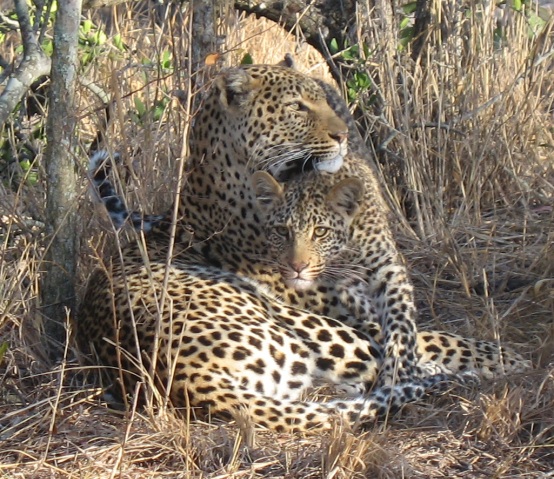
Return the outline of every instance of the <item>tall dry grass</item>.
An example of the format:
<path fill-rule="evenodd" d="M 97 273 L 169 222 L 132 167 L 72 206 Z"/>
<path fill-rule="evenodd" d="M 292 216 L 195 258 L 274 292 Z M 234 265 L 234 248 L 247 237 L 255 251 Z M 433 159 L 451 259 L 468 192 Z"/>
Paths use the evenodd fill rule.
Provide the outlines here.
<path fill-rule="evenodd" d="M 463 318 L 466 330 L 486 335 L 501 332 L 521 314 L 527 323 L 523 340 L 528 341 L 530 323 L 535 314 L 541 331 L 545 318 L 551 318 L 552 231 L 553 161 L 552 97 L 553 89 L 551 22 L 535 37 L 531 37 L 525 15 L 505 13 L 502 46 L 495 42 L 499 11 L 494 4 L 475 6 L 473 15 L 456 9 L 441 12 L 449 34 L 438 28 L 431 34 L 430 45 L 418 63 L 390 48 L 390 43 L 379 43 L 378 29 L 369 21 L 366 28 L 361 28 L 360 40 L 376 46 L 378 63 L 371 71 L 378 80 L 382 107 L 377 115 L 366 115 L 366 126 L 371 126 L 383 182 L 387 187 L 396 217 L 408 219 L 409 227 L 400 229 L 401 242 L 405 244 L 431 320 L 439 324 Z M 513 289 L 524 292 L 515 305 L 511 298 L 504 302 L 503 292 Z"/>
<path fill-rule="evenodd" d="M 540 367 L 529 375 L 434 401 L 431 405 L 410 405 L 403 417 L 363 434 L 340 427 L 321 438 L 253 431 L 251 424 L 187 423 L 168 409 L 136 408 L 132 403 L 127 411 L 116 411 L 107 406 L 88 372 L 79 366 L 71 342 L 61 363 L 52 367 L 42 353 L 38 292 L 44 242 L 41 231 L 44 185 L 12 180 L 26 175 L 17 163 L 12 163 L 0 192 L 0 346 L 8 346 L 0 355 L 0 476 L 12 478 L 160 478 L 249 478 L 544 477 L 554 468 L 554 378 L 551 366 L 554 307 L 553 197 L 552 48 L 550 25 L 538 38 L 529 37 L 525 18 L 516 14 L 506 21 L 504 47 L 494 45 L 494 6 L 482 6 L 479 15 L 466 15 L 459 6 L 436 3 L 435 10 L 449 28 L 447 39 L 437 27 L 419 64 L 397 48 L 390 36 L 398 28 L 368 15 L 368 6 L 360 4 L 358 38 L 373 48 L 366 66 L 374 79 L 379 107 L 367 103 L 365 94 L 359 94 L 360 123 L 375 148 L 376 164 L 390 204 L 392 218 L 416 284 L 422 324 L 510 343 L 533 358 Z M 165 211 L 177 189 L 176 173 L 186 153 L 185 138 L 193 116 L 187 9 L 167 12 L 156 18 L 152 11 L 119 7 L 93 16 L 95 23 L 111 35 L 120 34 L 127 48 L 121 53 L 110 39 L 84 71 L 79 104 L 81 155 L 75 162 L 83 177 L 81 203 L 83 229 L 80 262 L 80 285 L 103 256 L 126 238 L 114 234 L 102 208 L 93 208 L 87 194 L 85 152 L 99 130 L 106 130 L 104 146 L 124 155 L 118 186 L 130 205 L 147 213 Z M 226 39 L 217 67 L 205 67 L 207 76 L 221 66 L 236 64 L 248 51 L 256 62 L 275 63 L 291 51 L 302 69 L 317 75 L 327 75 L 317 54 L 270 23 L 242 18 L 226 7 L 220 27 Z M 112 99 L 111 120 L 106 127 L 98 90 Z M 14 126 L 6 129 L 10 151 L 23 151 Z M 42 143 L 36 140 L 37 170 L 40 175 Z M 170 69 L 160 67 L 166 51 L 170 56 Z M 139 115 L 138 100 L 147 112 Z M 159 115 L 150 114 L 158 104 Z"/>

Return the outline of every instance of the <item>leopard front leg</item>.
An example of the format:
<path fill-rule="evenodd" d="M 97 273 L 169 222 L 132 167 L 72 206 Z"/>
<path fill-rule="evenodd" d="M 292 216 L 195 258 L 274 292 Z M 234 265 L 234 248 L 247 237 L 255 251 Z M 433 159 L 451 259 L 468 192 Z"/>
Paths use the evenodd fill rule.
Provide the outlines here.
<path fill-rule="evenodd" d="M 360 272 L 360 278 L 355 285 L 350 285 L 350 293 L 359 298 L 349 298 L 346 290 L 342 293 L 345 303 L 355 305 L 353 312 L 363 324 L 362 328 L 374 329 L 376 322 L 381 329 L 381 343 L 384 359 L 381 369 L 379 383 L 384 386 L 407 381 L 420 375 L 417 367 L 416 346 L 417 328 L 415 319 L 416 311 L 413 295 L 413 288 L 406 269 L 389 232 L 384 230 L 378 234 L 357 238 L 356 243 L 364 243 L 363 250 L 368 253 L 357 266 Z"/>
<path fill-rule="evenodd" d="M 416 312 L 413 297 L 413 288 L 410 282 L 405 268 L 401 265 L 390 264 L 380 268 L 375 276 L 376 287 L 374 291 L 375 297 L 375 307 L 381 319 L 383 342 L 384 360 L 381 372 L 380 379 L 384 384 L 393 384 L 398 381 L 404 381 L 417 376 L 416 371 L 416 343 L 417 329 L 415 320 Z"/>

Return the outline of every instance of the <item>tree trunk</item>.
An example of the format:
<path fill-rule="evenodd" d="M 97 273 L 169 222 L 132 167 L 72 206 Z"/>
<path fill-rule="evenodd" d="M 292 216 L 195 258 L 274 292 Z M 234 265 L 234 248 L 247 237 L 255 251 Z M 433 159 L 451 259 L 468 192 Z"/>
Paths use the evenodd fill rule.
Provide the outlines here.
<path fill-rule="evenodd" d="M 46 217 L 48 240 L 41 291 L 42 311 L 48 349 L 51 357 L 59 357 L 62 346 L 66 339 L 64 323 L 67 315 L 75 310 L 75 278 L 78 250 L 77 227 L 78 223 L 77 210 L 77 176 L 74 162 L 76 117 L 75 92 L 78 70 L 78 58 L 77 53 L 81 6 L 81 0 L 65 0 L 59 3 L 54 28 L 54 47 L 52 63 L 49 111 L 46 129 L 48 141 L 45 156 L 45 165 L 47 180 L 47 213 Z"/>

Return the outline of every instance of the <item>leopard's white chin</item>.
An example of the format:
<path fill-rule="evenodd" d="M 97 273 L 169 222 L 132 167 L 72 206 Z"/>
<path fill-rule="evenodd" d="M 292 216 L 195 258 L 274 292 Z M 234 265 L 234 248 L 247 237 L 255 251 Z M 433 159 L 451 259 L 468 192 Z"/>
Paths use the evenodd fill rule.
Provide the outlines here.
<path fill-rule="evenodd" d="M 325 160 L 315 163 L 314 167 L 317 171 L 322 172 L 335 173 L 339 171 L 342 166 L 344 162 L 344 157 L 341 153 L 335 157 L 329 160 Z"/>
<path fill-rule="evenodd" d="M 299 278 L 295 278 L 293 279 L 288 279 L 284 280 L 285 283 L 287 287 L 291 288 L 297 291 L 304 291 L 310 289 L 313 285 L 313 280 L 308 280 Z"/>

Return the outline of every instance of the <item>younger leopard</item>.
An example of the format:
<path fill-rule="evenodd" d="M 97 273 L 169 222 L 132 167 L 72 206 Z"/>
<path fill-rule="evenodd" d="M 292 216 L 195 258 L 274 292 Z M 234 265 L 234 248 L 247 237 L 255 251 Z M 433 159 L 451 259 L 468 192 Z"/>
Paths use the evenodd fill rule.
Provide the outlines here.
<path fill-rule="evenodd" d="M 350 312 L 354 317 L 362 318 L 368 333 L 379 345 L 383 340 L 381 332 L 385 326 L 379 319 L 371 300 L 371 293 L 363 275 L 364 263 L 360 262 L 356 244 L 352 237 L 351 227 L 364 203 L 364 184 L 359 178 L 351 177 L 338 181 L 322 182 L 322 175 L 311 173 L 287 183 L 279 183 L 268 173 L 259 171 L 253 175 L 252 180 L 268 241 L 268 258 L 280 273 L 284 283 L 293 288 L 301 290 L 314 290 L 322 278 L 333 280 L 344 304 L 350 305 Z M 440 371 L 446 373 L 475 372 L 491 378 L 500 372 L 522 372 L 530 367 L 530 363 L 513 351 L 507 350 L 500 351 L 495 343 L 470 339 L 444 332 L 421 332 L 417 333 L 417 366 L 412 373 L 417 378 Z"/>

